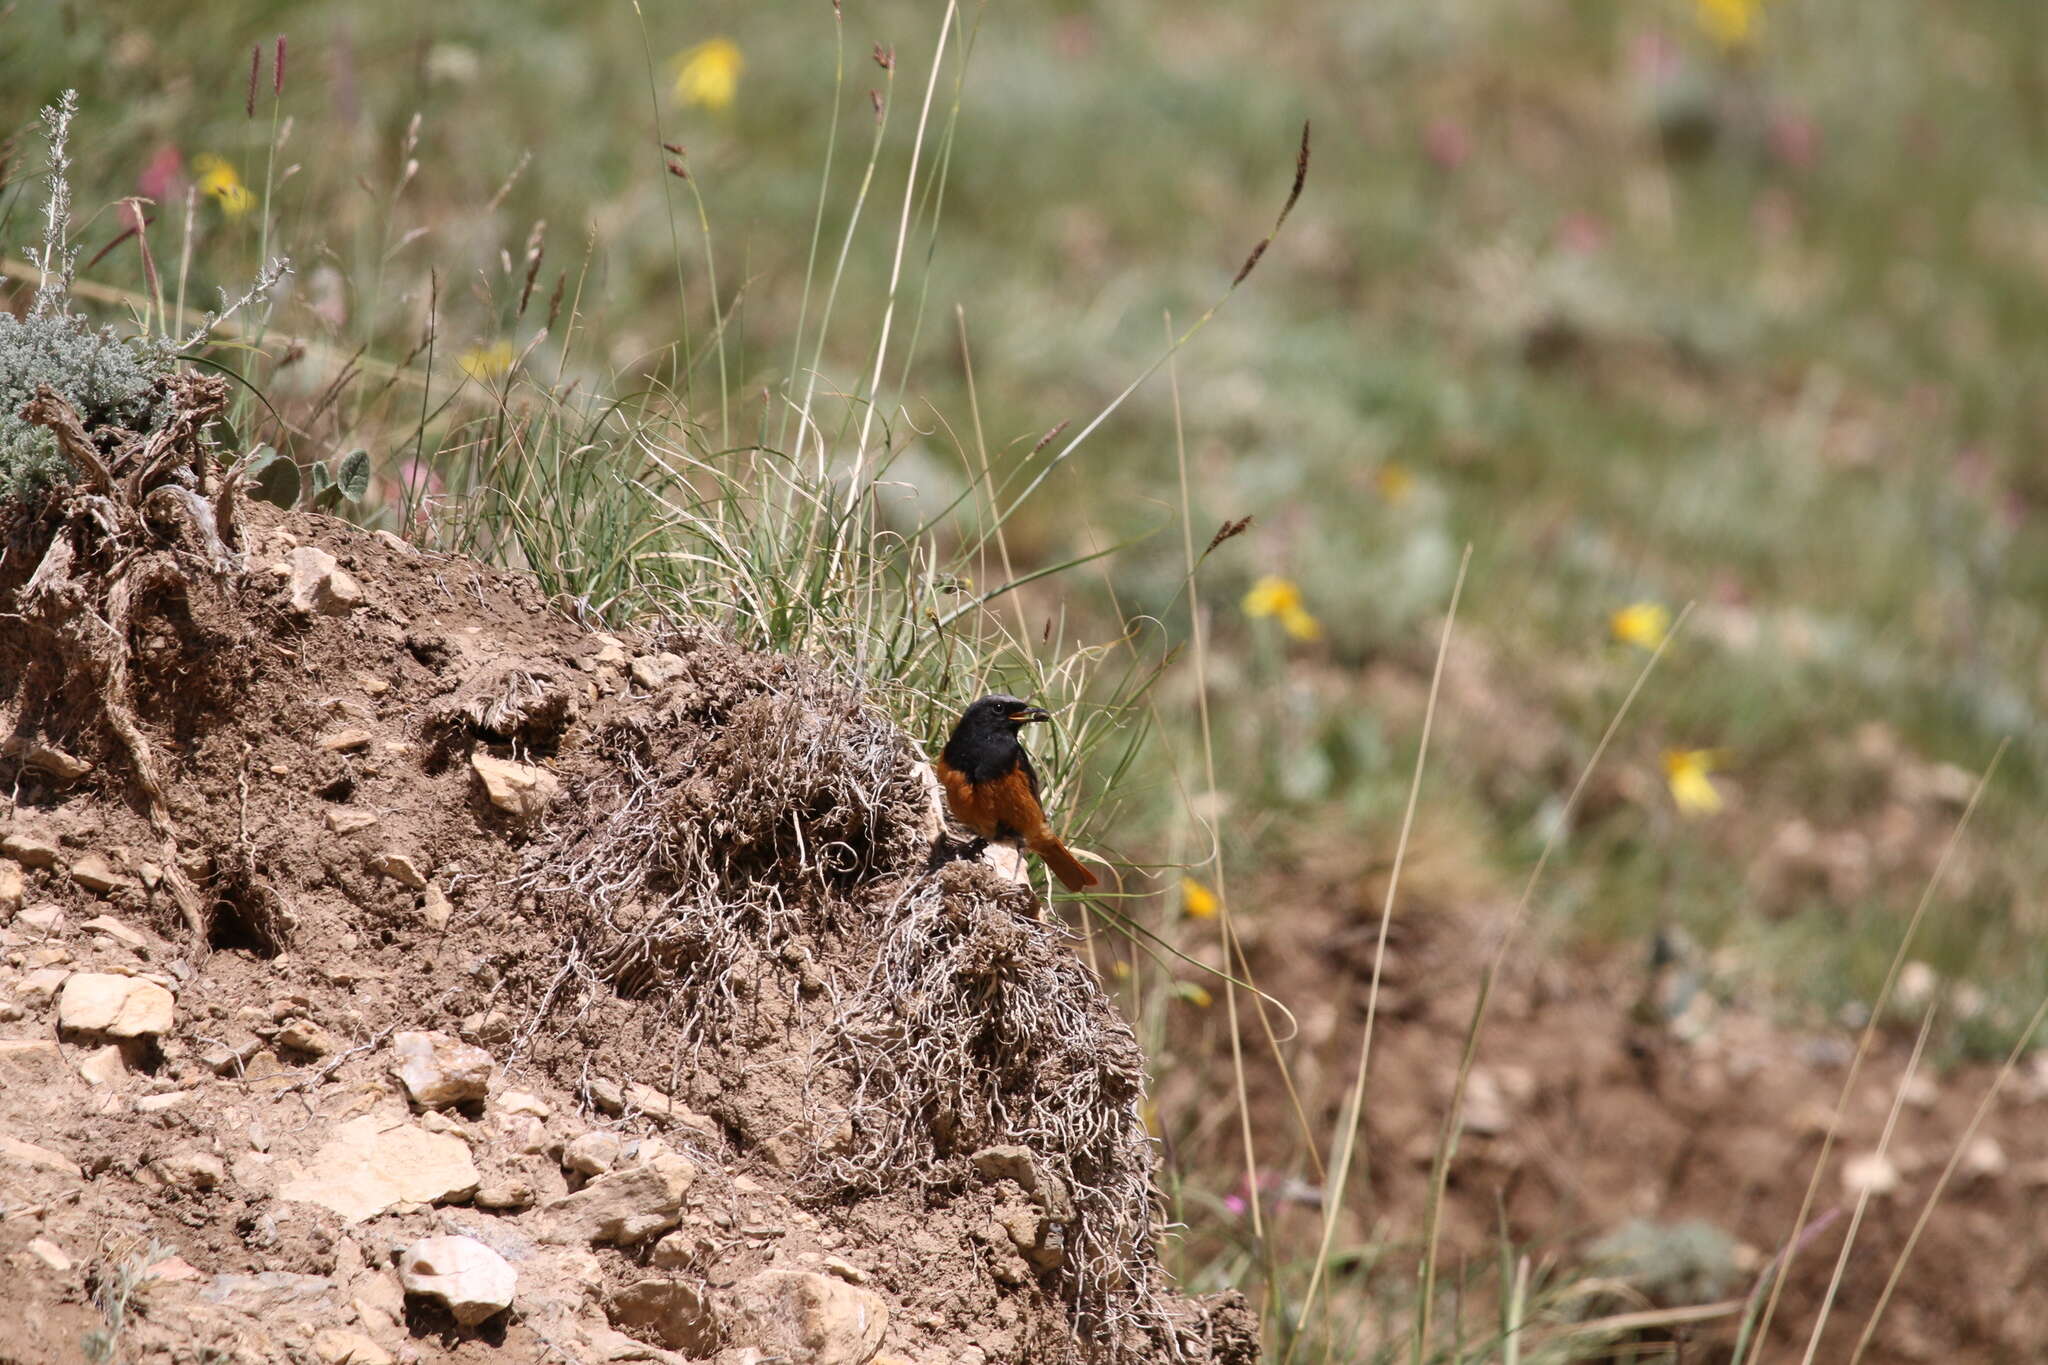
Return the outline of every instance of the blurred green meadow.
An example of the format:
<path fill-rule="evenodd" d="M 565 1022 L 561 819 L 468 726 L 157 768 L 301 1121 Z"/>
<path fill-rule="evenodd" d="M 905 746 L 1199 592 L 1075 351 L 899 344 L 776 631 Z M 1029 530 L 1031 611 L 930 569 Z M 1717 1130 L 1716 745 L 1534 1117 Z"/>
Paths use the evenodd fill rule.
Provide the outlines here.
<path fill-rule="evenodd" d="M 361 519 L 520 562 L 617 616 L 664 601 L 588 541 L 596 525 L 633 544 L 649 441 L 612 417 L 656 398 L 698 452 L 790 451 L 807 387 L 834 402 L 812 452 L 885 451 L 873 529 L 907 538 L 939 518 L 973 561 L 905 616 L 1062 564 L 983 609 L 1004 624 L 999 676 L 1068 685 L 1068 650 L 1098 670 L 1163 668 L 1059 761 L 1079 842 L 1132 865 L 1125 912 L 1216 966 L 1215 896 L 1311 864 L 1366 880 L 1390 858 L 1417 753 L 1419 706 L 1463 551 L 1472 550 L 1417 822 L 1490 880 L 1517 882 L 1563 814 L 1562 799 L 1668 624 L 1694 603 L 1588 789 L 1534 909 L 1542 943 L 1639 955 L 1672 929 L 1700 945 L 1716 991 L 1813 1028 L 1861 1017 L 1981 772 L 2010 743 L 1910 952 L 1951 998 L 1935 1051 L 1949 1061 L 2007 1048 L 2048 981 L 2048 733 L 2048 397 L 2048 6 L 1974 0 L 1927 6 L 1686 0 L 969 6 L 923 4 L 375 3 L 186 7 L 45 0 L 0 10 L 0 246 L 15 261 L 42 230 L 40 105 L 81 92 L 72 148 L 82 304 L 117 322 L 239 294 L 267 254 L 292 258 L 290 282 L 207 354 L 248 381 L 239 430 L 308 463 L 366 448 L 376 473 Z M 1222 992 L 1172 961 L 1131 978 L 1162 1067 L 1211 1065 Z M 1314 126 L 1306 193 L 1223 310 L 1067 456 L 1068 443 L 1222 295 L 1289 195 L 1302 123 Z M 504 433 L 553 402 L 547 460 Z M 940 726 L 945 673 L 921 675 L 919 724 Z M 1218 526 L 1248 516 L 1247 529 L 1187 569 Z M 35 283 L 14 271 L 0 302 L 23 310 Z M 1035 487 L 1007 516 L 987 490 Z M 1248 922 L 1284 907 L 1229 900 Z"/>

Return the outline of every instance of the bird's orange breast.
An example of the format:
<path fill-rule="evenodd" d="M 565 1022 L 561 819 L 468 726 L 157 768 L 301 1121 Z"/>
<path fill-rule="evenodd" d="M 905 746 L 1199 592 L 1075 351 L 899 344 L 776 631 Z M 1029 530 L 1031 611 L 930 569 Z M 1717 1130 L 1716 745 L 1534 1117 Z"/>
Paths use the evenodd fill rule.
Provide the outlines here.
<path fill-rule="evenodd" d="M 939 758 L 933 766 L 946 793 L 948 806 L 954 816 L 985 839 L 1035 839 L 1045 833 L 1045 816 L 1021 766 L 1002 777 L 977 784 Z"/>

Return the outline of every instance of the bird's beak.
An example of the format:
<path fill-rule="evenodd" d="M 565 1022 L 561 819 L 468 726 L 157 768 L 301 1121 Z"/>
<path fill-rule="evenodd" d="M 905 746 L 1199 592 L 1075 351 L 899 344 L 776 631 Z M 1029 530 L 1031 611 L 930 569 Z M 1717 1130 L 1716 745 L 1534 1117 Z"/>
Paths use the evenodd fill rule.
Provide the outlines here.
<path fill-rule="evenodd" d="M 1049 722 L 1052 718 L 1049 712 L 1040 708 L 1029 707 L 1013 714 L 1008 718 L 1014 723 Z"/>

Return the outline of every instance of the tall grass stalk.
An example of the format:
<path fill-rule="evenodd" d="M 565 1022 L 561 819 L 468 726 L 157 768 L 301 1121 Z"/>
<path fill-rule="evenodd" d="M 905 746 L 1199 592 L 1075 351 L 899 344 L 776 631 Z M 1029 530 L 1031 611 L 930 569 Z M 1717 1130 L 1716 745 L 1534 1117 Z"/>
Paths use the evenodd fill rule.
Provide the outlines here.
<path fill-rule="evenodd" d="M 1887 1008 L 1917 932 L 1961 840 L 2010 743 L 2008 739 L 1999 744 L 1944 846 L 1919 900 L 1900 939 L 1849 1064 L 1835 1104 L 1833 1119 L 1825 1133 L 1793 1225 L 1794 1231 L 1805 1226 L 1857 1080 Z M 1794 1241 L 1776 1266 L 1763 1312 L 1747 1354 L 1737 1358 L 1733 1365 L 1754 1365 L 1759 1358 L 1799 1244 Z"/>
<path fill-rule="evenodd" d="M 1856 1239 L 1873 1193 L 1871 1182 L 1866 1182 L 1859 1190 L 1844 1239 L 1802 1357 L 1802 1365 L 1812 1365 L 1855 1246 Z M 1909 1060 L 1895 1089 L 1893 1099 L 1874 1154 L 1874 1161 L 1882 1162 L 1886 1159 L 1906 1095 L 1917 1072 L 1938 1008 L 1931 1001 L 1924 1013 Z"/>
<path fill-rule="evenodd" d="M 1323 1228 L 1309 1283 L 1303 1295 L 1298 1313 L 1305 1324 L 1312 1311 L 1326 1271 L 1357 1147 L 1381 990 L 1387 940 L 1415 818 L 1448 651 L 1472 551 L 1468 543 L 1461 556 L 1435 658 L 1413 772 L 1377 930 L 1373 963 L 1356 1068 L 1336 1135 L 1331 1176 L 1325 1183 Z M 1282 1365 L 1292 1360 L 1299 1337 L 1290 1338 Z"/>
<path fill-rule="evenodd" d="M 1694 609 L 1689 601 L 1650 655 L 1580 773 L 1550 831 L 1483 974 L 1467 1033 L 1450 1103 L 1434 1154 L 1426 1209 L 1421 1284 L 1411 1346 L 1413 1365 L 1423 1365 L 1428 1345 L 1434 1306 L 1442 1208 L 1448 1176 L 1461 1128 L 1463 1106 L 1492 994 L 1514 933 L 1526 915 L 1543 872 L 1568 829 L 1591 777 L 1645 684 Z"/>

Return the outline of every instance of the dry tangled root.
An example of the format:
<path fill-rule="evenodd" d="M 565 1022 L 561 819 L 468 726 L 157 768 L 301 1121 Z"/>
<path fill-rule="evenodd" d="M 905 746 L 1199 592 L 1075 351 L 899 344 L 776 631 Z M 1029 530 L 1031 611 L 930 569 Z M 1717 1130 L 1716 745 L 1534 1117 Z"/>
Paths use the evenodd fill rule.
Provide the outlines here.
<path fill-rule="evenodd" d="M 826 1186 L 861 1192 L 910 1181 L 935 1188 L 966 1184 L 975 1153 L 1006 1146 L 1028 1148 L 1047 1215 L 1061 1225 L 1056 1277 L 1084 1338 L 1115 1342 L 1155 1334 L 1163 1323 L 1153 1284 L 1155 1218 L 1150 1178 L 1154 1154 L 1142 1120 L 1143 1058 L 1136 1037 L 1053 927 L 1037 922 L 1034 895 L 978 863 L 956 862 L 915 883 L 892 908 L 867 980 L 842 1006 L 828 1033 L 827 1056 L 852 1082 L 850 1147 L 822 1162 L 816 1174 Z"/>
<path fill-rule="evenodd" d="M 208 914 L 180 856 L 178 836 L 149 741 L 137 723 L 131 684 L 131 630 L 139 599 L 171 589 L 190 576 L 240 571 L 246 566 L 236 525 L 236 474 L 231 471 L 208 489 L 212 453 L 202 433 L 227 405 L 228 384 L 221 378 L 178 372 L 161 381 L 172 416 L 147 436 L 110 426 L 90 433 L 67 401 L 45 384 L 19 413 L 24 421 L 47 428 L 83 477 L 54 503 L 55 529 L 37 567 L 17 597 L 22 617 L 42 648 L 94 699 L 101 718 L 121 748 L 161 852 L 165 884 L 200 948 L 208 935 Z"/>
<path fill-rule="evenodd" d="M 907 1190 L 944 1198 L 971 1188 L 993 1149 L 1028 1150 L 1026 1182 L 1042 1207 L 1045 1239 L 1028 1253 L 1031 1275 L 1066 1301 L 1077 1341 L 1103 1345 L 1099 1358 L 1148 1353 L 1138 1342 L 1176 1341 L 1157 1281 L 1151 1145 L 1142 1121 L 1143 1057 L 1132 1031 L 1028 891 L 975 861 L 929 865 L 936 819 L 907 741 L 849 689 L 776 663 L 708 649 L 683 660 L 634 724 L 616 726 L 595 741 L 614 761 L 557 807 L 559 825 L 534 844 L 521 889 L 563 927 L 568 960 L 539 1007 L 605 990 L 663 1000 L 687 1050 L 760 1040 L 763 1016 L 802 1030 L 799 1109 L 770 1122 L 821 1200 Z"/>

